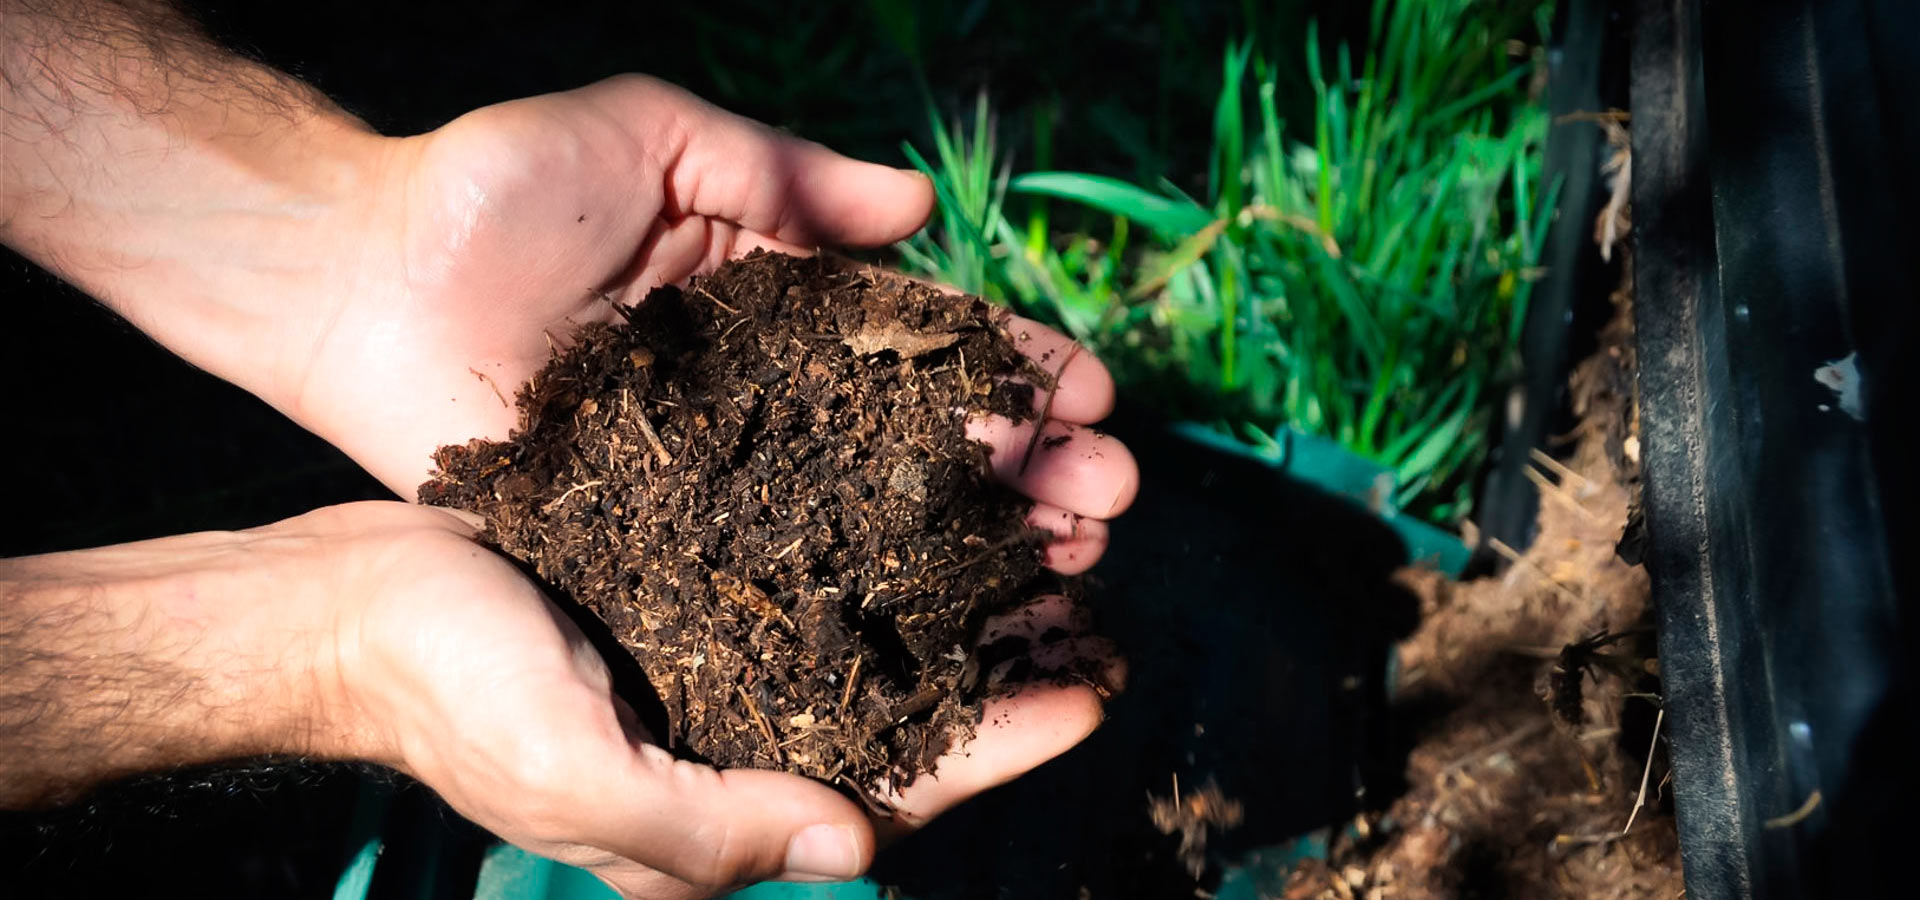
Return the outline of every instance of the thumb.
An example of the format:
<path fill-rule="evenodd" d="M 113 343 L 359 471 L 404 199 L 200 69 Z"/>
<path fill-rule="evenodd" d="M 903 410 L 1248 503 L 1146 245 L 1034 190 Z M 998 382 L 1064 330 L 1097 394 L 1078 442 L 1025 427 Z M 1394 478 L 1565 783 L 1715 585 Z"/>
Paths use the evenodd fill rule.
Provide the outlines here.
<path fill-rule="evenodd" d="M 588 827 L 602 839 L 592 842 L 605 850 L 686 883 L 714 889 L 765 880 L 823 881 L 852 879 L 865 871 L 874 854 L 874 836 L 865 814 L 849 800 L 824 785 L 787 773 L 739 769 L 723 771 L 674 757 L 654 744 L 642 744 L 610 778 L 597 780 L 596 795 L 589 799 Z"/>
<path fill-rule="evenodd" d="M 583 89 L 607 94 L 628 124 L 645 141 L 669 140 L 667 217 L 702 216 L 725 220 L 792 245 L 811 247 L 827 245 L 873 246 L 903 239 L 922 227 L 934 208 L 933 184 L 920 173 L 850 159 L 816 143 L 798 139 L 712 105 L 677 87 L 642 76 L 623 76 Z M 647 127 L 663 121 L 674 123 L 671 129 L 657 130 Z"/>

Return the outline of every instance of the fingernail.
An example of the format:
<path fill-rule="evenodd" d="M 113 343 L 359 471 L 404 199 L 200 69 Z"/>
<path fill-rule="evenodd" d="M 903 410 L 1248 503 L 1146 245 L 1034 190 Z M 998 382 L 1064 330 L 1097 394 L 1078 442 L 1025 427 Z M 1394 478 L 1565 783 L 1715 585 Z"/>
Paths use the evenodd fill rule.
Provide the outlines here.
<path fill-rule="evenodd" d="M 789 875 L 841 880 L 855 878 L 862 870 L 859 839 L 851 827 L 825 824 L 806 827 L 792 837 L 787 850 L 785 867 Z"/>

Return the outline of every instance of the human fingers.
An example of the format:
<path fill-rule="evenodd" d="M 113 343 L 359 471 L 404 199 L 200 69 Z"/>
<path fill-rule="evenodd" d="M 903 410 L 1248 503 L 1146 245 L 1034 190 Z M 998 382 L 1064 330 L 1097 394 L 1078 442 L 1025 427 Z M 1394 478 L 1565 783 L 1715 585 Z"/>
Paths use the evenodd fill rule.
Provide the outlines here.
<path fill-rule="evenodd" d="M 1111 413 L 1115 402 L 1115 382 L 1106 367 L 1092 354 L 1071 338 L 1048 326 L 1017 315 L 1009 315 L 1005 325 L 1020 350 L 1057 382 L 1052 391 L 1042 388 L 1035 392 L 1035 412 L 1045 411 L 1048 418 L 1082 425 L 1096 423 Z"/>
<path fill-rule="evenodd" d="M 1002 482 L 1039 502 L 1097 519 L 1111 519 L 1129 507 L 1138 491 L 1139 473 L 1134 457 L 1120 441 L 1096 430 L 1059 421 L 1015 423 L 1000 416 L 977 416 L 967 420 L 966 434 L 991 446 L 991 468 Z M 1040 438 L 1033 440 L 1037 427 Z"/>
<path fill-rule="evenodd" d="M 639 304 L 652 290 L 663 285 L 682 282 L 691 276 L 710 273 L 728 260 L 739 258 L 759 249 L 799 256 L 810 256 L 815 250 L 743 228 L 732 222 L 695 216 L 660 223 L 649 233 L 628 269 L 615 278 L 607 287 L 608 296 L 623 305 Z"/>
<path fill-rule="evenodd" d="M 890 795 L 895 815 L 877 824 L 882 840 L 895 840 L 971 797 L 1016 778 L 1071 748 L 1093 732 L 1103 719 L 1102 698 L 1124 686 L 1125 664 L 1103 639 L 1075 636 L 1085 627 L 1082 613 L 1064 597 L 1052 596 L 989 622 L 982 632 L 983 646 L 1015 637 L 1026 640 L 1026 652 L 997 664 L 988 679 L 1007 677 L 1011 668 L 1024 668 L 1014 675 L 1035 679 L 985 703 L 978 731 L 969 741 L 944 753 L 932 771 Z M 1044 673 L 1075 673 L 1074 678 L 1090 678 L 1097 683 L 1048 678 Z"/>
<path fill-rule="evenodd" d="M 815 781 L 786 773 L 745 769 L 720 771 L 672 756 L 658 747 L 643 743 L 623 765 L 580 792 L 582 845 L 605 852 L 605 857 L 570 860 L 593 868 L 625 891 L 641 896 L 677 895 L 674 884 L 689 886 L 694 897 L 761 880 L 820 881 L 851 879 L 863 872 L 872 860 L 875 838 L 863 812 L 839 793 Z"/>
<path fill-rule="evenodd" d="M 614 696 L 604 665 L 577 636 L 567 659 L 521 669 L 513 684 L 489 691 L 486 705 L 464 711 L 450 729 L 421 736 L 406 755 L 405 768 L 439 791 L 455 809 L 504 838 L 540 854 L 598 871 L 631 896 L 669 898 L 711 895 L 733 885 L 763 880 L 842 880 L 856 876 L 872 861 L 874 839 L 864 811 L 834 790 L 815 781 L 782 772 L 718 769 L 676 757 L 654 743 Z"/>
<path fill-rule="evenodd" d="M 1046 531 L 1051 539 L 1045 550 L 1045 565 L 1063 575 L 1080 575 L 1097 563 L 1107 547 L 1109 531 L 1105 521 L 1076 514 L 1063 508 L 1045 503 L 1036 503 L 1025 520 L 1031 526 Z"/>
<path fill-rule="evenodd" d="M 1048 417 L 1078 424 L 1094 424 L 1111 413 L 1115 402 L 1115 383 L 1109 371 L 1094 355 L 1070 337 L 1049 326 L 1016 314 L 1005 313 L 1002 322 L 1020 350 L 1057 383 L 1057 390 L 1035 390 L 1034 412 L 1045 411 Z M 954 287 L 917 276 L 904 275 L 909 280 L 951 293 L 962 293 Z"/>
<path fill-rule="evenodd" d="M 796 138 L 710 104 L 679 88 L 644 76 L 626 75 L 598 83 L 584 90 L 605 98 L 641 142 L 661 149 L 667 175 L 666 219 L 699 216 L 723 219 L 798 246 L 841 245 L 874 246 L 905 238 L 923 225 L 934 207 L 932 183 L 919 173 L 850 159 L 816 143 Z"/>

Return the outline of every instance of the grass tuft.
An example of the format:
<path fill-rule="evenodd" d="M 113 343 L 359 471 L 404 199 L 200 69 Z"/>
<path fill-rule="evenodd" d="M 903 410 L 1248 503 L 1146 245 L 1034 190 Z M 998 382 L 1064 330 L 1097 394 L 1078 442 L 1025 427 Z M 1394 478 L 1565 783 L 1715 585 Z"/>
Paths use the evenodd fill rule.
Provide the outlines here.
<path fill-rule="evenodd" d="M 1467 515 L 1499 388 L 1517 375 L 1517 342 L 1558 187 L 1539 183 L 1548 115 L 1529 87 L 1540 61 L 1515 35 L 1543 35 L 1546 4 L 1436 0 L 1420 3 L 1377 1 L 1356 72 L 1353 47 L 1325 44 L 1309 26 L 1302 50 L 1315 113 L 1307 127 L 1290 130 L 1282 117 L 1280 68 L 1245 41 L 1224 51 L 1204 197 L 1188 197 L 1167 180 L 1149 187 L 1090 172 L 1034 171 L 1015 176 L 996 148 L 993 116 L 982 96 L 969 127 L 933 121 L 935 161 L 907 147 L 908 157 L 934 180 L 941 203 L 936 225 L 899 247 L 907 266 L 1055 323 L 1101 353 L 1125 384 L 1176 414 L 1214 422 L 1221 432 L 1256 447 L 1280 442 L 1286 428 L 1327 437 L 1394 472 L 1395 502 L 1439 523 L 1454 523 Z M 1046 115 L 1035 116 L 1036 157 L 1051 145 Z M 1006 213 L 1009 195 L 1027 211 L 1025 230 L 1015 228 Z M 1062 233 L 1056 226 L 1071 211 L 1084 227 Z"/>

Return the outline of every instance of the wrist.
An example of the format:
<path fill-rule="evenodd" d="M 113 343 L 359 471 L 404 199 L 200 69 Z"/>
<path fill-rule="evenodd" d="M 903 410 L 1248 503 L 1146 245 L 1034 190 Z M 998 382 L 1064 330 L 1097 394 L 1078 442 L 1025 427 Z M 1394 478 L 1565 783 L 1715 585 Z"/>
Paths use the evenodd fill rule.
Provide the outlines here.
<path fill-rule="evenodd" d="M 379 242 L 365 232 L 367 199 L 380 182 L 389 143 L 302 82 L 217 47 L 168 4 L 124 4 L 89 0 L 8 6 L 0 49 L 0 143 L 0 240 L 104 302 L 147 333 L 190 361 L 274 401 L 275 351 L 297 344 L 306 323 L 326 313 L 313 300 L 354 290 L 358 248 Z"/>
<path fill-rule="evenodd" d="M 325 578 L 316 578 L 314 561 L 326 555 L 301 536 L 262 531 L 197 534 L 84 551 L 0 562 L 0 651 L 0 806 L 69 800 L 91 784 L 131 773 L 259 755 L 349 757 L 359 749 L 357 727 L 338 686 L 336 610 L 324 600 Z"/>
<path fill-rule="evenodd" d="M 37 213 L 30 207 L 6 223 L 6 241 L 120 314 L 135 326 L 188 361 L 281 407 L 280 395 L 290 393 L 283 357 L 296 355 L 327 314 L 327 303 L 362 288 L 363 258 L 382 241 L 373 233 L 372 198 L 381 192 L 393 143 L 341 114 L 315 115 L 300 123 L 191 149 L 171 146 L 153 152 L 174 155 L 172 165 L 114 164 L 124 179 L 145 184 L 108 196 L 72 195 L 42 201 L 62 204 L 58 212 Z"/>

